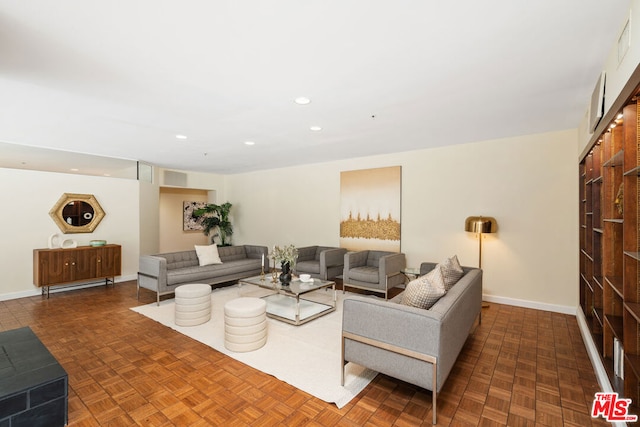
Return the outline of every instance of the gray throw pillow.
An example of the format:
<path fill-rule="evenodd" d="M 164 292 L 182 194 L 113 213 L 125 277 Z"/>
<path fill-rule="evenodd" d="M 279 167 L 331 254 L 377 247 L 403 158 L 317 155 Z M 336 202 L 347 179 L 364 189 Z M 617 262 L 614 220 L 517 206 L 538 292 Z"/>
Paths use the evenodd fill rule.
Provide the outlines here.
<path fill-rule="evenodd" d="M 455 283 L 457 283 L 464 274 L 464 272 L 458 260 L 457 255 L 455 255 L 438 264 L 442 267 L 442 273 L 444 280 L 444 284 L 446 292 L 451 289 Z"/>
<path fill-rule="evenodd" d="M 401 303 L 405 305 L 426 309 L 430 308 L 446 293 L 444 279 L 441 266 L 436 266 L 432 271 L 425 275 L 411 281 L 407 286 L 403 294 Z"/>

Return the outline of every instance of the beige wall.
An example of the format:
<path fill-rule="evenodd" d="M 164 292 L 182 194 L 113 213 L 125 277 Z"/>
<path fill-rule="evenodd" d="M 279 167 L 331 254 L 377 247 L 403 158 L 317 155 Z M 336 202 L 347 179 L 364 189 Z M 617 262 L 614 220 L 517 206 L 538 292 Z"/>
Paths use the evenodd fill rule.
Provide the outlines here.
<path fill-rule="evenodd" d="M 194 249 L 194 245 L 207 245 L 210 239 L 204 235 L 202 231 L 183 231 L 183 201 L 191 201 L 208 202 L 208 192 L 204 190 L 161 187 L 159 195 L 159 253 L 171 252 Z"/>
<path fill-rule="evenodd" d="M 94 194 L 105 212 L 105 217 L 93 233 L 67 234 L 63 238 L 75 239 L 79 245 L 87 245 L 91 239 L 102 239 L 122 245 L 122 276 L 132 280 L 137 272 L 139 247 L 139 197 L 138 182 L 134 180 L 23 170 L 5 169 L 0 168 L 0 194 L 4 202 L 0 214 L 1 233 L 3 242 L 0 246 L 0 270 L 2 274 L 0 292 L 0 299 L 5 299 L 31 295 L 40 291 L 33 284 L 33 249 L 47 247 L 49 235 L 56 233 L 63 235 L 48 213 L 64 192 Z"/>
<path fill-rule="evenodd" d="M 152 183 L 144 182 L 139 182 L 140 196 L 139 214 L 140 232 L 139 236 L 140 248 L 140 255 L 146 255 L 158 253 L 159 243 L 159 186 L 156 184 L 157 180 Z"/>
<path fill-rule="evenodd" d="M 485 293 L 488 300 L 569 312 L 577 306 L 578 248 L 577 175 L 577 129 L 448 147 L 234 175 L 196 174 L 192 180 L 198 188 L 217 191 L 217 203 L 229 200 L 233 205 L 234 243 L 312 245 L 339 245 L 340 171 L 398 165 L 402 166 L 402 249 L 407 255 L 409 266 L 418 266 L 421 261 L 437 261 L 456 253 L 463 264 L 476 265 L 478 253 L 477 239 L 463 231 L 464 219 L 470 215 L 491 215 L 498 220 L 499 233 L 486 238 L 484 244 Z M 32 249 L 46 246 L 48 235 L 60 232 L 47 213 L 63 192 L 91 193 L 96 195 L 107 215 L 93 234 L 69 235 L 83 245 L 95 237 L 123 245 L 123 278 L 135 279 L 139 253 L 156 253 L 154 239 L 161 235 L 159 186 L 130 180 L 8 169 L 0 169 L 1 195 L 10 207 L 0 211 L 5 245 L 0 246 L 0 269 L 3 275 L 0 299 L 32 295 L 38 290 L 32 285 Z M 181 213 L 185 190 L 181 189 L 176 198 Z M 176 233 L 181 233 L 182 222 L 174 219 Z"/>
<path fill-rule="evenodd" d="M 484 291 L 489 300 L 571 312 L 577 306 L 578 246 L 577 175 L 577 130 L 557 132 L 480 142 L 463 145 L 227 176 L 226 189 L 230 201 L 234 204 L 236 225 L 233 237 L 236 243 L 311 245 L 316 244 L 339 246 L 340 171 L 398 165 L 402 166 L 402 251 L 407 254 L 408 265 L 416 267 L 423 261 L 438 261 L 456 253 L 464 265 L 478 265 L 478 245 L 475 237 L 463 231 L 465 217 L 472 215 L 495 216 L 500 232 L 486 238 L 483 245 Z"/>

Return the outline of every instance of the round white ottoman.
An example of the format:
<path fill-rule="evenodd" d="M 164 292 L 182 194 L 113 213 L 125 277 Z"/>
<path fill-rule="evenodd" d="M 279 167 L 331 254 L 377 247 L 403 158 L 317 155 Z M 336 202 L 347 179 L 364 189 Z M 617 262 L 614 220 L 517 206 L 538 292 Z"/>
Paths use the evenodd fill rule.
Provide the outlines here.
<path fill-rule="evenodd" d="M 179 286 L 175 290 L 175 324 L 179 326 L 193 326 L 202 324 L 210 320 L 211 316 L 211 286 L 207 284 L 188 284 Z"/>
<path fill-rule="evenodd" d="M 236 352 L 246 352 L 255 350 L 260 348 L 266 343 L 267 337 L 266 304 L 265 300 L 258 298 L 242 297 L 227 302 L 224 306 L 225 332 L 225 346 L 228 350 Z"/>

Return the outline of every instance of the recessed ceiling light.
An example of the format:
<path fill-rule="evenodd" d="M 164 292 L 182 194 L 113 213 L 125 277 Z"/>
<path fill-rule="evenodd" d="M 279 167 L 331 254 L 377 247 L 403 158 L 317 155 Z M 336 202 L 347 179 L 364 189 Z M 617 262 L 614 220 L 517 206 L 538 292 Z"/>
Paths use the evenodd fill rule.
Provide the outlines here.
<path fill-rule="evenodd" d="M 245 141 L 244 143 L 245 145 L 249 145 L 250 146 L 255 145 L 255 142 L 251 141 Z"/>
<path fill-rule="evenodd" d="M 187 139 L 187 136 L 179 134 L 175 136 L 177 137 L 175 138 L 180 139 Z"/>
<path fill-rule="evenodd" d="M 310 126 L 310 130 L 315 131 L 321 131 L 322 129 L 322 127 L 318 126 Z"/>
<path fill-rule="evenodd" d="M 306 105 L 310 103 L 311 101 L 309 98 L 305 97 L 299 97 L 295 99 L 294 102 L 299 105 Z"/>

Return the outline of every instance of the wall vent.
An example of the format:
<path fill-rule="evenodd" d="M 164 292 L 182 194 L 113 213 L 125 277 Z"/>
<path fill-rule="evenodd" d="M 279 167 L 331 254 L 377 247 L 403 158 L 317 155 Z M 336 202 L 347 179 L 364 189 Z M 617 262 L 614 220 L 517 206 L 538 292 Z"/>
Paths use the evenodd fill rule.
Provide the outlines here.
<path fill-rule="evenodd" d="M 173 171 L 164 171 L 164 185 L 169 185 L 173 186 L 186 187 L 187 185 L 187 174 L 185 173 Z"/>

